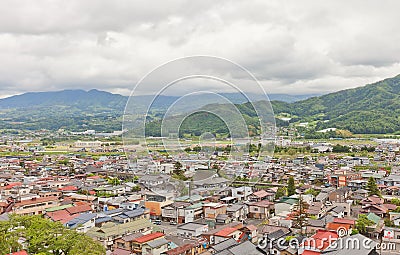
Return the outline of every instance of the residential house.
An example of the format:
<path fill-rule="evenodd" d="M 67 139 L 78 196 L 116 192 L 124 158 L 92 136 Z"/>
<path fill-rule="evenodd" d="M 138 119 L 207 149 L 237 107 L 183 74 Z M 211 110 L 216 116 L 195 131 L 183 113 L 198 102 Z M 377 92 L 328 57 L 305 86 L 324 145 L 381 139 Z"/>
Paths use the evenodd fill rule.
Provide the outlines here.
<path fill-rule="evenodd" d="M 283 215 L 285 216 L 292 211 L 295 205 L 298 201 L 299 200 L 295 198 L 283 197 L 279 202 L 275 203 L 274 207 L 275 209 L 275 215 Z"/>
<path fill-rule="evenodd" d="M 233 188 L 231 189 L 232 195 L 232 197 L 236 198 L 239 201 L 243 201 L 247 200 L 249 196 L 253 193 L 252 190 L 252 188 L 247 186 L 242 186 L 244 187 Z"/>
<path fill-rule="evenodd" d="M 257 249 L 257 246 L 253 244 L 249 241 L 244 241 L 246 242 L 239 243 L 232 239 L 226 239 L 226 240 L 222 242 L 212 246 L 209 250 L 212 254 L 219 254 L 240 255 L 246 254 L 251 255 L 262 255 L 263 253 Z"/>
<path fill-rule="evenodd" d="M 336 202 L 341 203 L 345 202 L 350 199 L 351 191 L 350 189 L 346 187 L 342 187 L 342 188 L 337 189 L 329 193 L 329 201 L 332 202 Z"/>
<path fill-rule="evenodd" d="M 242 221 L 246 219 L 247 217 L 248 210 L 248 206 L 244 204 L 232 204 L 234 205 L 229 205 L 226 210 L 226 214 L 234 221 Z"/>
<path fill-rule="evenodd" d="M 248 198 L 249 201 L 252 202 L 257 202 L 262 200 L 266 200 L 273 201 L 274 199 L 275 194 L 273 193 L 268 192 L 264 190 L 260 190 L 251 194 Z"/>
<path fill-rule="evenodd" d="M 318 230 L 316 233 L 309 238 L 304 241 L 301 245 L 299 249 L 298 254 L 303 254 L 301 255 L 310 254 L 320 254 L 335 242 L 339 236 L 337 233 L 333 231 L 323 230 Z M 312 253 L 312 252 L 316 252 L 317 253 Z"/>
<path fill-rule="evenodd" d="M 384 217 L 388 212 L 388 207 L 387 209 L 384 205 L 384 199 L 374 195 L 375 196 L 370 196 L 362 200 L 360 203 L 362 206 L 362 208 L 360 212 L 365 214 L 372 213 L 373 213 L 381 217 Z"/>
<path fill-rule="evenodd" d="M 171 249 L 162 253 L 162 255 L 188 255 L 203 254 L 201 253 L 205 252 L 205 247 L 204 242 L 200 240 L 200 241 L 192 243 L 185 244 L 181 246 Z"/>
<path fill-rule="evenodd" d="M 312 202 L 309 206 L 307 210 L 308 215 L 316 218 L 320 218 L 324 216 L 326 212 L 326 210 L 325 205 L 321 202 Z"/>
<path fill-rule="evenodd" d="M 347 236 L 336 241 L 324 250 L 323 255 L 341 255 L 356 254 L 354 253 L 365 255 L 376 255 L 381 254 L 376 251 L 377 244 L 378 243 L 360 234 L 355 234 L 357 235 Z M 342 245 L 346 243 L 348 245 Z"/>
<path fill-rule="evenodd" d="M 202 235 L 204 233 L 208 231 L 208 226 L 207 224 L 195 223 L 185 223 L 187 224 L 179 225 L 177 228 L 177 234 L 184 237 L 198 237 Z"/>
<path fill-rule="evenodd" d="M 216 241 L 215 234 L 220 231 L 226 228 L 232 228 L 241 229 L 243 228 L 243 224 L 240 222 L 232 222 L 226 225 L 218 226 L 214 229 L 208 231 L 202 234 L 202 237 L 211 245 L 216 244 Z"/>
<path fill-rule="evenodd" d="M 243 237 L 243 233 L 240 229 L 232 227 L 228 227 L 219 231 L 214 235 L 215 239 L 215 243 L 219 243 L 227 239 L 229 239 L 231 238 L 238 242 L 239 242 L 242 237 Z"/>
<path fill-rule="evenodd" d="M 29 200 L 25 200 L 14 203 L 12 207 L 12 212 L 19 215 L 39 215 L 44 213 L 46 209 L 57 206 L 59 205 L 59 201 L 57 197 L 50 197 L 36 198 L 36 197 Z"/>
<path fill-rule="evenodd" d="M 138 237 L 132 240 L 132 253 L 137 254 L 150 254 L 159 255 L 164 252 L 168 250 L 168 245 L 169 241 L 166 240 L 163 233 L 157 232 L 155 232 Z"/>
<path fill-rule="evenodd" d="M 152 193 L 147 193 L 146 196 L 144 204 L 146 208 L 150 209 L 150 218 L 153 219 L 161 219 L 162 217 L 162 208 L 168 205 L 173 203 L 173 201 L 169 200 L 166 196 Z"/>
<path fill-rule="evenodd" d="M 184 208 L 178 208 L 178 223 L 184 223 L 193 222 L 203 217 L 203 203 L 201 202 L 197 203 L 196 203 Z"/>
<path fill-rule="evenodd" d="M 110 222 L 106 223 L 100 227 L 95 227 L 90 229 L 86 234 L 96 240 L 103 244 L 107 249 L 112 249 L 115 240 L 129 234 L 140 233 L 147 234 L 152 231 L 154 225 L 146 219 L 139 219 L 137 220 L 122 224 L 118 224 Z"/>
<path fill-rule="evenodd" d="M 266 219 L 270 217 L 271 213 L 274 209 L 274 203 L 266 200 L 262 200 L 258 202 L 253 202 L 248 204 L 249 208 L 249 212 L 248 216 L 249 218 L 262 219 Z"/>
<path fill-rule="evenodd" d="M 163 221 L 172 222 L 172 221 L 177 222 L 178 222 L 178 215 L 179 209 L 183 209 L 191 205 L 189 202 L 173 202 L 175 203 L 168 204 L 164 206 L 161 208 L 162 212 L 161 216 Z"/>
<path fill-rule="evenodd" d="M 74 229 L 78 232 L 85 233 L 92 228 L 95 227 L 95 220 L 97 216 L 97 214 L 91 213 L 83 213 L 79 215 L 66 223 L 64 225 L 69 228 Z"/>
<path fill-rule="evenodd" d="M 219 214 L 226 214 L 227 205 L 226 204 L 216 203 L 207 203 L 203 205 L 203 214 L 206 219 L 213 219 L 215 220 Z"/>

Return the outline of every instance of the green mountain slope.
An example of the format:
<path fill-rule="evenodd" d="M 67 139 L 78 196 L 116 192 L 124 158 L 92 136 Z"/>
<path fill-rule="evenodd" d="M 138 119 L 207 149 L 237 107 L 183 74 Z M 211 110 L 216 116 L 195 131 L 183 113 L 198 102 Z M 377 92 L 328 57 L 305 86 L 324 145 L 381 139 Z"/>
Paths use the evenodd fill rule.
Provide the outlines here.
<path fill-rule="evenodd" d="M 286 113 L 298 117 L 293 120 L 305 122 L 317 121 L 316 125 L 316 129 L 321 129 L 331 127 L 346 129 L 354 133 L 392 133 L 400 131 L 400 74 L 398 76 L 361 87 L 341 91 L 292 103 L 273 102 L 274 110 L 276 114 Z"/>

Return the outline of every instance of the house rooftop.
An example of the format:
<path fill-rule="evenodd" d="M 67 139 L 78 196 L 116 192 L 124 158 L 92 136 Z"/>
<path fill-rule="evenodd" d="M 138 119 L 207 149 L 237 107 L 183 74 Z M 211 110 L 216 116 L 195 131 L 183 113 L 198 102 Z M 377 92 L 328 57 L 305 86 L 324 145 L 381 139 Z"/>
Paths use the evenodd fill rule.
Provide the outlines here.
<path fill-rule="evenodd" d="M 155 232 L 157 233 L 153 233 L 145 235 L 144 235 L 133 240 L 133 242 L 140 243 L 145 243 L 155 239 L 160 238 L 164 236 L 164 234 L 159 232 Z"/>

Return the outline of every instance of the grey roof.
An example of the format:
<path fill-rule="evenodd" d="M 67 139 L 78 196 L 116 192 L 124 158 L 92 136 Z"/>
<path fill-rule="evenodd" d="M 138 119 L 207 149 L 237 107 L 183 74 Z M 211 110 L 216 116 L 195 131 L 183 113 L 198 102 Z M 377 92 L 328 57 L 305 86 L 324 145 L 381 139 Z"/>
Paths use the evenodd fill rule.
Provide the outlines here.
<path fill-rule="evenodd" d="M 229 216 L 225 214 L 218 214 L 216 218 L 216 220 L 225 220 L 229 218 Z"/>
<path fill-rule="evenodd" d="M 5 214 L 1 214 L 0 217 L 0 221 L 8 221 L 9 219 L 9 214 L 7 213 L 3 213 Z"/>
<path fill-rule="evenodd" d="M 139 216 L 144 214 L 145 213 L 145 209 L 141 207 L 139 207 L 133 210 L 126 210 L 122 213 L 124 214 L 130 218 L 138 217 Z"/>
<path fill-rule="evenodd" d="M 325 216 L 320 218 L 319 220 L 321 220 L 326 223 L 332 222 L 334 221 L 334 217 L 331 215 L 327 215 Z"/>
<path fill-rule="evenodd" d="M 320 192 L 316 197 L 316 199 L 315 197 L 316 201 L 321 201 L 328 198 L 329 194 L 324 192 Z"/>
<path fill-rule="evenodd" d="M 160 239 L 153 240 L 149 242 L 145 243 L 152 248 L 156 248 L 169 243 L 169 241 L 164 238 L 158 238 Z"/>
<path fill-rule="evenodd" d="M 167 181 L 170 177 L 166 175 L 145 175 L 141 177 L 140 176 L 139 182 L 152 181 Z"/>
<path fill-rule="evenodd" d="M 227 212 L 234 212 L 239 210 L 243 208 L 245 206 L 242 204 L 234 204 L 227 207 Z"/>
<path fill-rule="evenodd" d="M 217 244 L 213 246 L 212 245 L 212 249 L 218 252 L 225 250 L 229 249 L 228 248 L 233 246 L 237 244 L 237 243 L 234 239 L 230 238 L 231 239 L 228 239 Z"/>
<path fill-rule="evenodd" d="M 233 247 L 234 248 L 229 248 L 229 251 L 234 255 L 244 255 L 242 254 L 251 255 L 259 255 L 263 254 L 263 253 L 259 251 L 255 245 L 249 241 L 246 241 L 242 243 Z"/>
<path fill-rule="evenodd" d="M 359 189 L 354 192 L 356 193 L 362 194 L 366 194 L 369 192 L 367 190 L 363 189 Z"/>
<path fill-rule="evenodd" d="M 228 250 L 223 250 L 221 251 L 213 254 L 216 255 L 232 255 L 232 253 Z"/>
<path fill-rule="evenodd" d="M 216 255 L 232 255 L 232 252 L 231 252 L 227 250 L 223 250 L 221 251 L 213 254 Z"/>
<path fill-rule="evenodd" d="M 388 181 L 400 181 L 400 175 L 396 174 L 390 174 L 389 176 L 383 179 L 383 180 Z"/>
<path fill-rule="evenodd" d="M 342 206 L 338 206 L 334 207 L 331 211 L 332 211 L 336 213 L 340 213 L 344 211 L 346 209 Z"/>
<path fill-rule="evenodd" d="M 196 170 L 196 171 L 193 177 L 192 177 L 195 182 L 200 181 L 206 180 L 207 179 L 211 179 L 215 174 L 216 176 L 216 171 L 214 170 Z"/>
<path fill-rule="evenodd" d="M 360 234 L 356 234 L 351 236 L 345 237 L 341 239 L 341 244 L 343 244 L 344 245 L 337 244 L 333 244 L 327 248 L 324 252 L 324 255 L 349 255 L 347 254 L 356 255 L 364 255 L 368 254 L 376 247 L 377 243 L 374 241 Z M 359 246 L 354 246 L 355 242 L 359 244 Z M 353 241 L 357 239 L 359 241 Z M 368 241 L 365 240 L 370 240 Z M 367 245 L 364 244 L 369 244 Z"/>
<path fill-rule="evenodd" d="M 120 213 L 121 213 L 125 210 L 121 208 L 117 209 L 111 210 L 110 211 L 106 211 L 102 212 L 102 214 L 109 215 Z"/>
<path fill-rule="evenodd" d="M 108 216 L 104 217 L 102 217 L 95 219 L 95 223 L 98 224 L 98 223 L 102 223 L 110 221 L 112 221 L 112 218 Z"/>
<path fill-rule="evenodd" d="M 324 225 L 326 225 L 324 220 L 314 219 L 309 219 L 308 221 L 308 225 L 314 227 L 320 227 L 322 228 L 326 226 Z"/>
<path fill-rule="evenodd" d="M 97 214 L 91 213 L 82 213 L 77 217 L 67 222 L 65 225 L 71 228 L 76 228 L 78 225 L 83 224 L 97 217 Z"/>
<path fill-rule="evenodd" d="M 195 230 L 201 227 L 203 227 L 207 226 L 207 224 L 193 223 L 188 223 L 178 226 L 178 229 L 189 230 Z"/>
<path fill-rule="evenodd" d="M 131 241 L 142 236 L 143 236 L 143 234 L 139 232 L 140 233 L 136 233 L 132 234 L 122 237 L 123 240 L 127 242 Z"/>
<path fill-rule="evenodd" d="M 286 233 L 281 229 L 278 230 L 273 232 L 268 234 L 268 236 L 267 234 L 268 239 L 272 239 L 275 240 L 286 235 Z"/>

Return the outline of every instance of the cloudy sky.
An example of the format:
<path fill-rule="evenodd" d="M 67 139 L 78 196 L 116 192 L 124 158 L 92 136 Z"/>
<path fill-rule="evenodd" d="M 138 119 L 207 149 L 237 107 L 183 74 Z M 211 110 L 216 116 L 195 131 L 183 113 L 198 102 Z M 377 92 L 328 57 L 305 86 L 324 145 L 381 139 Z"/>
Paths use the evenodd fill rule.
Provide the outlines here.
<path fill-rule="evenodd" d="M 35 1 L 1 0 L 0 17 L 0 97 L 31 91 L 41 91 L 71 89 L 98 89 L 127 95 L 141 78 L 157 66 L 177 58 L 195 55 L 208 55 L 226 58 L 243 66 L 255 75 L 268 93 L 306 94 L 311 93 L 324 93 L 359 86 L 400 74 L 400 1 L 394 1 L 294 1 L 259 1 L 255 0 L 241 1 L 184 1 L 178 0 L 160 1 L 81 1 Z M 153 90 L 149 84 L 149 94 Z"/>

